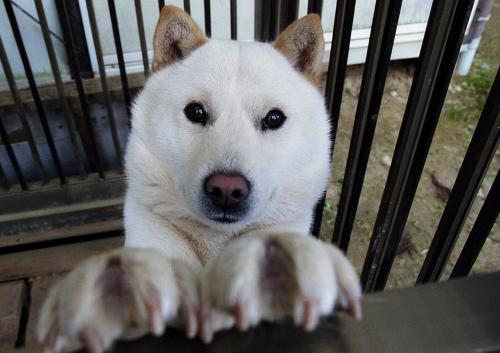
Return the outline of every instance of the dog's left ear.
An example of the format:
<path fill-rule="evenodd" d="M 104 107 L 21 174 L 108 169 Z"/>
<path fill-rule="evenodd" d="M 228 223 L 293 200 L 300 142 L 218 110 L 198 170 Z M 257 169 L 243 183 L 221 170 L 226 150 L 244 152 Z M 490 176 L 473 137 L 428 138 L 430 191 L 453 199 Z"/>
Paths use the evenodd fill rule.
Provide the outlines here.
<path fill-rule="evenodd" d="M 313 83 L 318 84 L 324 47 L 324 40 L 320 17 L 316 14 L 310 14 L 295 21 L 280 34 L 273 44 L 274 48 L 281 52 L 291 62 L 294 67 L 305 75 Z"/>
<path fill-rule="evenodd" d="M 162 10 L 156 28 L 153 39 L 154 53 L 152 68 L 153 72 L 157 72 L 164 67 L 182 59 L 187 56 L 193 51 L 207 42 L 207 38 L 198 26 L 188 14 L 179 8 L 172 6 L 165 6 Z"/>

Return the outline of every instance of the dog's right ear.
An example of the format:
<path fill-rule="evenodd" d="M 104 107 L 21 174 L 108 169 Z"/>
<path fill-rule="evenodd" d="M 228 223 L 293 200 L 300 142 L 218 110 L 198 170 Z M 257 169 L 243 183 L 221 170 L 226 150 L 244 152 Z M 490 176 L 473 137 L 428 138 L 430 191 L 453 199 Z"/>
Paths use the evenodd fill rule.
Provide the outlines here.
<path fill-rule="evenodd" d="M 153 41 L 154 53 L 152 67 L 154 73 L 169 65 L 187 56 L 193 51 L 207 42 L 207 39 L 202 31 L 188 14 L 179 8 L 172 6 L 165 6 L 162 10 L 155 31 Z"/>

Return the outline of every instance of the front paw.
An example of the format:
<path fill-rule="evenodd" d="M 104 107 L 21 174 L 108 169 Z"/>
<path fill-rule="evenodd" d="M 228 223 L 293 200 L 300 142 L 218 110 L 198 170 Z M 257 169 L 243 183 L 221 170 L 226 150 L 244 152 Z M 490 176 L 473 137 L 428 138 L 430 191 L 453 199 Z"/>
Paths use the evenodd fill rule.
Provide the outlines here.
<path fill-rule="evenodd" d="M 164 331 L 166 324 L 183 318 L 189 336 L 194 336 L 197 330 L 198 286 L 196 277 L 184 263 L 167 259 L 153 250 L 131 249 L 122 249 L 90 258 L 78 266 L 51 289 L 41 311 L 37 335 L 46 352 L 54 353 L 71 351 L 84 347 L 92 353 L 99 353 L 109 348 L 116 339 L 123 338 L 133 338 L 149 332 L 155 335 L 161 335 Z"/>
<path fill-rule="evenodd" d="M 361 290 L 357 276 L 352 266 L 341 252 L 335 247 L 308 236 L 293 234 L 263 234 L 243 237 L 233 242 L 205 267 L 201 279 L 202 301 L 201 335 L 203 340 L 210 341 L 214 331 L 227 325 L 228 320 L 232 319 L 234 324 L 241 330 L 254 326 L 262 320 L 278 320 L 288 316 L 293 317 L 295 323 L 302 326 L 307 330 L 313 330 L 318 324 L 320 317 L 332 313 L 336 305 L 345 309 L 357 319 L 361 318 Z"/>

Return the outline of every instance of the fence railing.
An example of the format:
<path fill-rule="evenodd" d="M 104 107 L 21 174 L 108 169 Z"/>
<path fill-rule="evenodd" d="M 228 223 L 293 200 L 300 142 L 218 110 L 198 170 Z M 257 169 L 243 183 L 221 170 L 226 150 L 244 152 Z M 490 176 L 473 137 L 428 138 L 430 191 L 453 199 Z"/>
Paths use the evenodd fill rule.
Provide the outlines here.
<path fill-rule="evenodd" d="M 85 1 L 100 79 L 88 79 L 82 72 L 80 42 L 81 33 L 76 33 L 72 20 L 79 1 L 59 1 L 65 43 L 72 66 L 72 83 L 63 83 L 41 0 L 34 0 L 41 30 L 52 70 L 59 108 L 64 119 L 57 118 L 68 137 L 63 144 L 54 139 L 54 109 L 47 107 L 33 76 L 31 61 L 37 59 L 28 57 L 11 0 L 2 0 L 27 78 L 36 115 L 30 111 L 31 105 L 22 100 L 5 48 L 0 37 L 0 58 L 12 98 L 11 109 L 0 118 L 0 134 L 7 158 L 0 160 L 0 185 L 5 191 L 1 195 L 4 232 L 0 234 L 5 239 L 17 235 L 16 241 L 0 239 L 0 247 L 51 239 L 56 235 L 40 237 L 22 237 L 29 215 L 20 217 L 20 213 L 52 207 L 51 220 L 59 215 L 53 206 L 65 206 L 85 203 L 76 222 L 79 226 L 103 220 L 101 211 L 89 218 L 87 211 L 108 207 L 109 214 L 116 218 L 118 201 L 108 204 L 100 202 L 104 194 L 109 198 L 121 200 L 123 189 L 119 176 L 130 116 L 130 103 L 135 89 L 142 85 L 131 85 L 131 77 L 126 70 L 118 17 L 114 0 L 107 0 L 120 76 L 120 87 L 107 78 L 93 0 Z M 403 233 L 440 115 L 474 2 L 470 0 L 444 1 L 434 0 L 432 7 L 396 146 L 361 276 L 365 291 L 382 290 L 385 286 Z M 377 0 L 376 5 L 340 199 L 331 241 L 344 250 L 348 248 L 370 154 L 403 0 Z M 500 80 L 498 72 L 471 142 L 417 280 L 421 283 L 439 280 L 491 160 L 497 148 L 500 134 Z M 331 124 L 332 150 L 335 145 L 356 2 L 352 0 L 337 0 L 325 93 Z M 498 216 L 500 195 L 498 173 L 452 272 L 452 278 L 468 274 Z M 255 35 L 258 40 L 270 41 L 298 16 L 298 0 L 255 0 Z M 144 70 L 142 79 L 150 74 L 141 1 L 135 0 L 134 4 Z M 16 115 L 20 122 L 26 147 L 24 151 L 16 148 L 5 126 L 6 115 Z M 230 26 L 232 39 L 237 39 L 237 0 L 230 0 Z M 324 197 L 317 206 L 312 232 L 315 236 L 319 235 L 325 201 Z M 205 31 L 208 36 L 211 32 L 211 1 L 204 0 Z M 320 13 L 324 3 L 319 0 L 308 0 L 308 12 Z M 191 12 L 190 0 L 184 0 L 184 10 Z M 41 133 L 34 134 L 33 128 L 36 124 Z M 7 217 L 9 213 L 17 214 L 14 218 Z M 157 1 L 161 9 L 165 1 Z M 27 203 L 30 197 L 36 202 Z"/>

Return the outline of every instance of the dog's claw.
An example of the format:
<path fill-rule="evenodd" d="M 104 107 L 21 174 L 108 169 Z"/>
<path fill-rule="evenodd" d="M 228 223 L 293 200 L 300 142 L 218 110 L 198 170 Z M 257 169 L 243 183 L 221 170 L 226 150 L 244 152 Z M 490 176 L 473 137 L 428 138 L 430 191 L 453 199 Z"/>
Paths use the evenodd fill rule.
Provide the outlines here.
<path fill-rule="evenodd" d="M 359 297 L 350 297 L 347 299 L 348 303 L 347 307 L 347 311 L 354 319 L 358 320 L 362 320 L 362 310 L 361 301 Z"/>
<path fill-rule="evenodd" d="M 202 307 L 200 311 L 200 320 L 199 318 L 200 326 L 200 337 L 204 343 L 208 344 L 212 341 L 213 337 L 213 328 L 212 330 L 210 319 L 211 321 L 210 312 L 210 308 L 209 308 L 204 305 L 202 305 Z"/>
<path fill-rule="evenodd" d="M 196 314 L 196 309 L 193 304 L 189 303 L 188 299 L 182 299 L 182 311 L 183 321 L 185 326 L 186 336 L 189 338 L 194 338 L 197 332 L 198 328 L 198 320 Z"/>
<path fill-rule="evenodd" d="M 58 351 L 56 344 L 57 345 L 58 336 L 59 332 L 58 328 L 57 323 L 53 323 L 42 344 L 44 349 L 44 353 L 57 353 Z"/>
<path fill-rule="evenodd" d="M 162 307 L 160 295 L 158 291 L 155 287 L 151 286 L 148 295 L 146 296 L 145 303 L 148 314 L 149 329 L 153 335 L 157 336 L 161 336 L 164 332 L 166 325 L 166 323 L 162 313 Z"/>
<path fill-rule="evenodd" d="M 314 330 L 317 326 L 319 322 L 320 314 L 318 304 L 311 300 L 304 300 L 303 307 L 303 314 L 302 323 L 303 327 L 306 331 L 310 331 Z"/>
<path fill-rule="evenodd" d="M 86 349 L 91 353 L 100 353 L 104 352 L 106 348 L 102 339 L 98 333 L 91 327 L 88 326 L 83 328 L 80 334 L 80 338 Z"/>
<path fill-rule="evenodd" d="M 234 309 L 234 313 L 236 325 L 240 331 L 247 331 L 250 325 L 248 318 L 244 309 L 244 302 L 243 304 L 240 298 L 237 299 Z"/>

